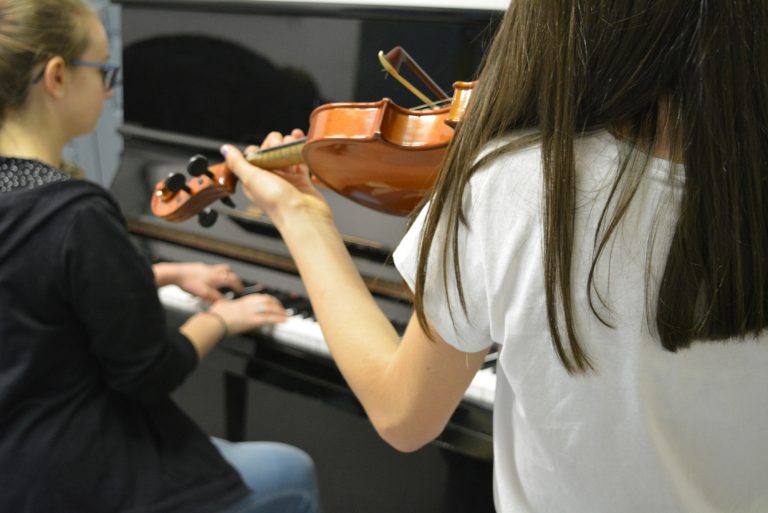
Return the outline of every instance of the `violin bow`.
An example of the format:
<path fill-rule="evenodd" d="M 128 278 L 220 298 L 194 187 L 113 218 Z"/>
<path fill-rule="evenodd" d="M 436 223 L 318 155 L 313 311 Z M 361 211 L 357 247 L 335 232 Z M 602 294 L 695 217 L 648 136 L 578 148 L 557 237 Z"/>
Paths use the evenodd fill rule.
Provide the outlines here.
<path fill-rule="evenodd" d="M 432 109 L 438 109 L 437 105 L 403 76 L 398 72 L 401 66 L 404 62 L 411 70 L 439 99 L 439 101 L 446 101 L 451 97 L 430 77 L 402 47 L 397 46 L 384 55 L 384 51 L 379 51 L 378 58 L 387 73 L 391 75 L 411 92 Z"/>

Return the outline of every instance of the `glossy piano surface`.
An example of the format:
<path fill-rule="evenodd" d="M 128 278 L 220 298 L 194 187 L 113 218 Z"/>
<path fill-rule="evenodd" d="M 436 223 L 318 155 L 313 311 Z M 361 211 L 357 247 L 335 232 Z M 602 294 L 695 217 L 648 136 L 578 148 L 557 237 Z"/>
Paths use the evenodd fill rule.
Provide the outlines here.
<path fill-rule="evenodd" d="M 412 454 L 399 454 L 379 439 L 329 355 L 321 332 L 304 300 L 305 290 L 289 253 L 271 223 L 251 208 L 239 189 L 232 198 L 236 206 L 212 205 L 219 218 L 211 228 L 203 228 L 195 218 L 175 225 L 153 217 L 148 205 L 155 184 L 173 173 L 184 173 L 189 157 L 199 153 L 218 163 L 218 148 L 224 141 L 239 144 L 258 142 L 268 130 L 287 130 L 301 124 L 320 101 L 375 101 L 386 95 L 407 106 L 409 99 L 373 64 L 377 50 L 403 44 L 447 91 L 457 78 L 469 79 L 481 55 L 482 37 L 494 15 L 492 11 L 368 8 L 331 9 L 321 3 L 239 2 L 122 0 L 125 120 L 120 129 L 125 149 L 111 189 L 122 208 L 137 246 L 154 260 L 227 262 L 244 281 L 264 287 L 294 307 L 296 315 L 284 324 L 225 340 L 205 359 L 175 398 L 210 434 L 233 439 L 273 439 L 301 446 L 315 458 L 326 511 L 379 513 L 391 512 L 480 513 L 493 511 L 491 486 L 492 398 L 495 382 L 492 365 L 481 371 L 444 432 L 435 442 Z M 406 230 L 407 218 L 371 211 L 330 191 L 324 191 L 355 263 L 380 306 L 396 326 L 404 324 L 411 315 L 410 295 L 389 257 Z M 180 323 L 200 305 L 174 290 L 160 292 L 172 323 Z M 302 45 L 295 44 L 295 33 L 302 33 Z M 304 78 L 288 83 L 285 76 Z"/>

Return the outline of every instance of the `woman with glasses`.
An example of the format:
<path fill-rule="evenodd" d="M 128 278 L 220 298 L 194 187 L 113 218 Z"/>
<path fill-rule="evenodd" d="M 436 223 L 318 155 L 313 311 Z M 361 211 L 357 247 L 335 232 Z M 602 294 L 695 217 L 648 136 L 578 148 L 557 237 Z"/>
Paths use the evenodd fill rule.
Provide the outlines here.
<path fill-rule="evenodd" d="M 105 100 L 111 97 L 118 69 L 110 63 L 106 34 L 97 16 L 80 0 L 0 0 L 0 484 L 0 511 L 36 513 L 175 512 L 292 512 L 313 513 L 319 510 L 312 460 L 299 449 L 279 444 L 212 442 L 168 397 L 210 349 L 224 336 L 285 319 L 284 309 L 273 297 L 258 295 L 215 303 L 206 311 L 193 316 L 178 330 L 168 330 L 154 283 L 169 278 L 162 269 L 157 275 L 132 246 L 116 203 L 106 191 L 94 184 L 72 179 L 60 170 L 62 147 L 73 138 L 93 131 Z"/>

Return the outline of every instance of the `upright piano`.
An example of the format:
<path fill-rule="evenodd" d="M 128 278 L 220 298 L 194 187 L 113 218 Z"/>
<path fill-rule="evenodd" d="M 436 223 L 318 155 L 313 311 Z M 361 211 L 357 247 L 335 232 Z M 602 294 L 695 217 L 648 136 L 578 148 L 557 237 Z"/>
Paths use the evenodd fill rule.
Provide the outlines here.
<path fill-rule="evenodd" d="M 268 132 L 308 127 L 310 111 L 329 102 L 370 102 L 386 97 L 407 108 L 419 101 L 382 72 L 376 53 L 402 45 L 446 91 L 454 81 L 473 78 L 500 12 L 494 9 L 469 7 L 429 8 L 433 2 L 352 3 L 209 0 L 118 0 L 122 13 L 122 38 L 124 121 L 119 130 L 125 146 L 111 190 L 120 203 L 136 245 L 153 260 L 229 263 L 251 290 L 275 294 L 293 313 L 288 322 L 222 341 L 175 395 L 178 403 L 212 435 L 236 440 L 277 440 L 303 447 L 316 461 L 325 511 L 333 512 L 493 512 L 491 479 L 492 457 L 491 417 L 495 380 L 493 356 L 478 375 L 443 433 L 430 445 L 412 454 L 400 454 L 380 440 L 330 357 L 292 259 L 274 227 L 238 190 L 231 198 L 235 205 L 212 205 L 213 226 L 205 227 L 196 218 L 173 224 L 154 217 L 148 207 L 155 184 L 173 174 L 184 173 L 190 156 L 200 154 L 217 163 L 220 144 L 227 142 L 243 146 L 261 141 Z M 406 229 L 407 218 L 377 212 L 328 190 L 324 191 L 352 256 L 375 298 L 399 330 L 411 314 L 410 295 L 392 263 L 391 254 Z M 177 324 L 205 305 L 172 286 L 159 291 L 171 322 Z"/>

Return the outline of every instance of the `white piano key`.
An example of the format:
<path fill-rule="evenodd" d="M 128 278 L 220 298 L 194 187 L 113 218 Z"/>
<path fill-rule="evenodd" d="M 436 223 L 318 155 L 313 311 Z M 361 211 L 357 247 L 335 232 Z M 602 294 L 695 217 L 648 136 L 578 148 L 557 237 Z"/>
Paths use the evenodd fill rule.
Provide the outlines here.
<path fill-rule="evenodd" d="M 324 357 L 331 358 L 329 350 L 319 325 L 316 321 L 297 315 L 292 315 L 285 322 L 261 327 L 259 332 L 272 338 L 277 342 L 293 348 Z M 469 386 L 465 394 L 465 400 L 492 410 L 495 393 L 496 376 L 491 367 L 478 371 Z M 208 306 L 201 300 L 191 295 L 175 285 L 169 285 L 160 288 L 158 292 L 161 302 L 167 307 L 173 308 L 190 314 L 204 310 Z"/>
<path fill-rule="evenodd" d="M 300 315 L 296 315 L 288 318 L 285 322 L 264 327 L 259 330 L 263 333 L 271 336 L 277 341 L 289 346 L 327 357 L 330 357 L 330 353 L 318 323 L 309 319 L 304 318 Z"/>
<path fill-rule="evenodd" d="M 158 294 L 161 302 L 164 306 L 173 308 L 190 314 L 204 310 L 206 306 L 204 301 L 188 293 L 176 285 L 168 285 L 158 288 Z"/>

